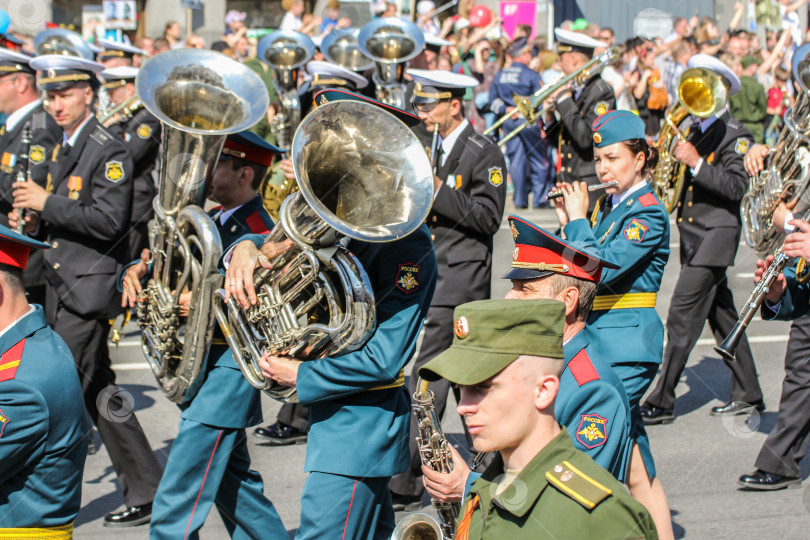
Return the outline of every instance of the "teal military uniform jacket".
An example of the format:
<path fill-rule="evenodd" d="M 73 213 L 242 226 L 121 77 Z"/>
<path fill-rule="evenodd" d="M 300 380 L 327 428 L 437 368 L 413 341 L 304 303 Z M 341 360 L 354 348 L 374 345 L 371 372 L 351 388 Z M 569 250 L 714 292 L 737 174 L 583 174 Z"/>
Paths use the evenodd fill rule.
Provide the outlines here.
<path fill-rule="evenodd" d="M 477 497 L 477 503 L 469 521 L 469 536 L 463 536 L 465 523 L 460 523 L 456 538 L 527 540 L 578 540 L 589 539 L 610 540 L 643 538 L 649 540 L 656 540 L 658 536 L 652 518 L 642 505 L 633 499 L 619 482 L 587 456 L 574 448 L 567 430 L 563 428 L 561 433 L 547 444 L 518 475 L 503 493 L 496 495 L 498 482 L 504 478 L 504 464 L 499 454 L 474 485 L 465 500 L 463 515 Z"/>
<path fill-rule="evenodd" d="M 619 265 L 618 269 L 604 269 L 596 296 L 622 295 L 628 293 L 654 293 L 658 291 L 669 255 L 670 228 L 668 215 L 649 184 L 632 194 L 623 202 L 604 215 L 604 204 L 598 209 L 594 228 L 585 218 L 569 222 L 564 230 L 567 239 L 579 243 L 604 259 Z M 587 330 L 593 345 L 611 365 L 629 362 L 661 363 L 663 352 L 664 326 L 653 307 L 592 311 L 587 322 Z"/>
<path fill-rule="evenodd" d="M 790 268 L 786 268 L 783 273 L 787 281 L 787 287 L 784 295 L 779 304 L 769 307 L 767 301 L 763 301 L 761 308 L 761 314 L 763 319 L 768 320 L 794 320 L 807 314 L 810 309 L 810 282 L 800 284 L 796 278 L 796 268 L 794 263 Z"/>
<path fill-rule="evenodd" d="M 622 382 L 611 367 L 591 344 L 588 334 L 583 329 L 564 345 L 565 366 L 560 378 L 560 385 L 555 404 L 555 417 L 560 424 L 566 427 L 576 448 L 584 452 L 620 481 L 624 480 L 629 459 L 630 431 L 630 409 Z"/>
<path fill-rule="evenodd" d="M 305 470 L 349 476 L 386 477 L 405 471 L 410 463 L 408 438 L 411 409 L 409 396 L 405 386 L 376 390 L 372 388 L 393 384 L 414 353 L 419 335 L 433 295 L 437 279 L 436 257 L 427 227 L 423 225 L 409 235 L 389 243 L 372 243 L 350 240 L 347 247 L 358 259 L 368 274 L 374 292 L 376 307 L 376 329 L 364 346 L 358 350 L 336 357 L 330 357 L 304 362 L 298 370 L 297 391 L 300 402 L 310 408 L 310 424 Z M 244 237 L 259 246 L 264 242 L 261 236 Z"/>
<path fill-rule="evenodd" d="M 34 311 L 27 314 L 0 336 L 0 528 L 23 527 L 50 527 L 66 525 L 73 521 L 80 509 L 82 477 L 87 451 L 88 420 L 82 392 L 71 353 L 63 340 L 46 325 L 42 307 L 36 305 Z"/>

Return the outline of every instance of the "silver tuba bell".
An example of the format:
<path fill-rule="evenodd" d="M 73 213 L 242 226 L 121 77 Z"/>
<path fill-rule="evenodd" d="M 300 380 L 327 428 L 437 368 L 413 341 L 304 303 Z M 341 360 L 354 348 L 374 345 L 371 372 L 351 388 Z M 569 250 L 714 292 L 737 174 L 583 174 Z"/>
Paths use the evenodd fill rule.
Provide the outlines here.
<path fill-rule="evenodd" d="M 749 187 L 741 202 L 740 210 L 745 240 L 761 258 L 774 253 L 783 243 L 785 235 L 783 228 L 773 225 L 773 216 L 778 205 L 783 201 L 790 209 L 802 197 L 807 197 L 807 190 L 810 179 L 810 44 L 804 44 L 794 52 L 792 63 L 793 79 L 801 89 L 793 106 L 784 115 L 785 125 L 772 152 L 768 157 L 766 167 L 749 180 Z"/>
<path fill-rule="evenodd" d="M 430 515 L 423 513 L 412 513 L 403 518 L 396 526 L 391 536 L 391 540 L 445 540 L 448 538 L 443 535 L 438 521 Z"/>
<path fill-rule="evenodd" d="M 215 309 L 217 318 L 236 361 L 248 381 L 278 401 L 297 402 L 296 391 L 263 376 L 257 362 L 264 351 L 309 360 L 356 350 L 367 340 L 375 326 L 375 299 L 368 277 L 356 256 L 335 241 L 343 236 L 368 242 L 388 242 L 405 236 L 420 226 L 430 209 L 433 191 L 431 166 L 420 142 L 406 125 L 387 112 L 374 105 L 353 101 L 340 101 L 321 104 L 303 119 L 295 135 L 291 153 L 295 174 L 300 190 L 287 198 L 282 205 L 280 220 L 268 235 L 267 242 L 293 241 L 293 247 L 271 261 L 272 269 L 259 268 L 253 273 L 258 302 L 244 310 L 233 301 L 224 304 L 225 290 L 216 291 Z"/>
<path fill-rule="evenodd" d="M 136 80 L 137 92 L 144 106 L 161 121 L 163 128 L 162 152 L 159 168 L 158 194 L 152 203 L 156 216 L 150 235 L 150 246 L 153 259 L 151 278 L 138 301 L 138 318 L 142 333 L 142 349 L 162 391 L 170 400 L 180 403 L 188 397 L 206 359 L 212 339 L 214 316 L 211 306 L 214 290 L 219 287 L 222 279 L 216 268 L 222 249 L 219 234 L 213 222 L 202 209 L 207 193 L 207 179 L 217 164 L 226 136 L 253 126 L 265 113 L 270 101 L 265 85 L 256 73 L 222 54 L 207 50 L 185 49 L 168 51 L 155 56 L 141 69 Z M 190 307 L 182 338 L 179 310 L 180 294 L 191 291 Z"/>
<path fill-rule="evenodd" d="M 278 30 L 261 39 L 257 46 L 257 56 L 272 68 L 275 76 L 274 83 L 280 102 L 280 110 L 276 112 L 271 123 L 271 128 L 276 140 L 277 146 L 286 150 L 290 148 L 292 137 L 301 119 L 301 107 L 298 95 L 298 69 L 303 66 L 313 57 L 315 49 L 314 42 L 305 34 L 295 31 Z"/>
<path fill-rule="evenodd" d="M 375 62 L 375 72 L 373 78 L 376 88 L 376 96 L 379 101 L 398 108 L 404 108 L 404 75 L 407 62 L 421 53 L 425 45 L 424 34 L 416 24 L 396 18 L 391 17 L 372 20 L 361 28 L 358 38 L 358 42 L 361 52 Z"/>
<path fill-rule="evenodd" d="M 371 59 L 364 55 L 360 49 L 358 41 L 359 29 L 348 30 L 335 28 L 324 37 L 321 43 L 320 48 L 326 60 L 342 67 L 358 72 L 363 72 L 373 67 L 374 63 Z"/>

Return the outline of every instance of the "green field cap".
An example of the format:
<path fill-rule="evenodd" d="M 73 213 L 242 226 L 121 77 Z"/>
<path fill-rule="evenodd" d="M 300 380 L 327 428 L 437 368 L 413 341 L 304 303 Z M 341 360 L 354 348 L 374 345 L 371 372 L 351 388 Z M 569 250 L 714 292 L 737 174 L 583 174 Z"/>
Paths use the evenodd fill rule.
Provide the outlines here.
<path fill-rule="evenodd" d="M 497 374 L 520 356 L 527 355 L 564 359 L 562 343 L 565 315 L 565 304 L 555 300 L 485 300 L 468 303 L 457 307 L 454 312 L 454 340 L 449 348 L 419 369 L 419 376 L 431 381 L 443 378 L 457 384 L 466 385 L 478 384 Z"/>

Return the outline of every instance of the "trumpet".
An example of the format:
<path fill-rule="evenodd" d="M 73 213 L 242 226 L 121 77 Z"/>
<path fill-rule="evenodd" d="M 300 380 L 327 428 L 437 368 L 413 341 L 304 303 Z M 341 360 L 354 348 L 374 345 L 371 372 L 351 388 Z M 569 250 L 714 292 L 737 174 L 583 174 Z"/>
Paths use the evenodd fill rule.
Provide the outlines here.
<path fill-rule="evenodd" d="M 746 301 L 741 311 L 737 322 L 729 334 L 719 346 L 714 347 L 715 352 L 729 360 L 735 360 L 736 350 L 748 326 L 761 305 L 773 284 L 792 258 L 783 253 L 784 244 L 776 253 L 772 262 Z M 797 281 L 806 282 L 810 277 L 810 272 L 803 272 L 805 266 L 804 261 L 800 260 L 797 266 Z M 810 209 L 801 218 L 802 222 L 810 219 Z"/>
<path fill-rule="evenodd" d="M 619 182 L 617 181 L 612 181 L 610 182 L 602 183 L 588 186 L 588 192 L 591 192 L 599 190 L 618 186 Z M 547 196 L 547 200 L 554 200 L 563 197 L 563 192 L 560 190 L 556 190 L 551 192 Z"/>

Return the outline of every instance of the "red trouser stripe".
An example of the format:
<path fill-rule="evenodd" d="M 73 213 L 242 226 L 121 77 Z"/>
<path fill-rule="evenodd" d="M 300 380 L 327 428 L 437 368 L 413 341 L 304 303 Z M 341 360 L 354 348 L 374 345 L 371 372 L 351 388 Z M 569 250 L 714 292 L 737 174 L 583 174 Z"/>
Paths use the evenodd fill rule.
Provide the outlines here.
<path fill-rule="evenodd" d="M 184 540 L 188 539 L 188 535 L 190 527 L 196 507 L 200 499 L 211 464 L 213 460 L 214 454 L 217 448 L 221 438 L 222 430 L 220 430 L 216 441 L 207 465 L 199 492 L 194 504 L 184 537 Z"/>
<path fill-rule="evenodd" d="M 342 540 L 345 540 L 347 528 L 348 528 L 349 519 L 352 505 L 354 496 L 356 489 L 357 481 L 356 479 L 353 486 L 352 495 L 350 501 L 349 508 L 347 513 L 347 517 L 344 525 L 344 529 L 342 537 Z"/>

